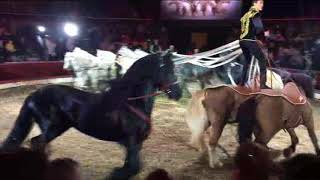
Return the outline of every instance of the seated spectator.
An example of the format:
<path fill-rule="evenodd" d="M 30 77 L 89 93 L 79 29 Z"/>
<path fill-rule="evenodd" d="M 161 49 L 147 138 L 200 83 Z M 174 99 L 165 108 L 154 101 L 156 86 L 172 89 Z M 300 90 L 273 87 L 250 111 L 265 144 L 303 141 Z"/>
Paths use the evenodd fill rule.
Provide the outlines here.
<path fill-rule="evenodd" d="M 156 169 L 156 170 L 152 172 L 147 176 L 146 180 L 173 180 L 173 179 L 166 170 L 162 169 Z"/>
<path fill-rule="evenodd" d="M 277 58 L 275 62 L 281 66 L 281 67 L 297 69 L 304 69 L 305 67 L 305 60 L 300 51 L 298 48 L 292 45 L 286 44 L 288 45 L 284 45 L 280 46 L 279 51 Z"/>
<path fill-rule="evenodd" d="M 238 149 L 235 158 L 235 169 L 232 175 L 232 180 L 268 180 L 269 178 L 281 180 L 316 180 L 320 179 L 320 159 L 317 155 L 311 154 L 298 154 L 292 158 L 283 160 L 279 162 L 273 162 L 269 151 L 253 143 L 243 143 Z"/>
<path fill-rule="evenodd" d="M 235 169 L 233 173 L 233 180 L 268 180 L 270 172 L 270 169 L 272 165 L 272 161 L 271 161 L 267 150 L 259 147 L 252 143 L 243 143 L 237 150 L 235 157 Z"/>
<path fill-rule="evenodd" d="M 283 168 L 283 173 L 279 176 L 281 180 L 319 180 L 320 178 L 320 173 L 319 175 L 320 167 L 320 159 L 317 155 L 311 154 L 297 154 L 297 155 L 287 160 L 283 160 L 280 164 Z"/>
<path fill-rule="evenodd" d="M 15 38 L 14 37 L 10 32 L 8 29 L 7 25 L 3 24 L 0 24 L 0 63 L 8 60 L 10 57 L 12 55 L 17 51 L 15 46 L 16 42 Z"/>
<path fill-rule="evenodd" d="M 46 154 L 37 151 L 33 151 L 25 148 L 22 148 L 14 152 L 6 153 L 1 153 L 0 156 L 0 179 L 7 180 L 44 180 L 45 178 L 48 162 L 48 160 Z"/>
<path fill-rule="evenodd" d="M 63 158 L 65 159 L 58 159 L 51 161 L 48 167 L 47 176 L 46 180 L 82 180 L 79 164 L 75 161 L 71 159 L 67 158 Z"/>
<path fill-rule="evenodd" d="M 0 152 L 0 179 L 7 180 L 82 180 L 80 171 L 79 164 L 73 160 L 68 158 L 62 159 L 57 159 L 50 162 L 46 153 L 25 148 L 20 148 L 12 152 Z"/>
<path fill-rule="evenodd" d="M 162 49 L 160 45 L 159 44 L 159 40 L 157 39 L 155 39 L 149 48 L 150 48 L 149 51 L 151 53 L 157 53 L 162 51 Z"/>

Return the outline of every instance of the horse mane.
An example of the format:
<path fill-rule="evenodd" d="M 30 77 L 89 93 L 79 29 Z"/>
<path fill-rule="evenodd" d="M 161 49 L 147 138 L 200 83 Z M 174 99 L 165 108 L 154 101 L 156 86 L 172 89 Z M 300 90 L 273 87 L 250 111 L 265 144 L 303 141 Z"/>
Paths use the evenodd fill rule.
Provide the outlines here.
<path fill-rule="evenodd" d="M 149 77 L 154 75 L 160 63 L 159 56 L 158 54 L 153 54 L 146 56 L 136 61 L 128 70 L 123 76 L 122 78 L 112 81 L 110 81 L 111 89 L 114 87 L 119 87 L 137 84 L 138 83 L 143 82 L 145 77 Z"/>

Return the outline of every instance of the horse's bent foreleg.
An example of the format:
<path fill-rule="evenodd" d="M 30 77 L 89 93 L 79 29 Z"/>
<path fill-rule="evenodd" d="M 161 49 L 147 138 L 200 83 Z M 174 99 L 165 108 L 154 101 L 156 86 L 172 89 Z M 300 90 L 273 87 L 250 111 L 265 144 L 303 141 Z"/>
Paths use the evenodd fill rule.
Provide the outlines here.
<path fill-rule="evenodd" d="M 43 132 L 38 136 L 35 137 L 31 139 L 31 148 L 34 149 L 45 149 L 46 145 L 59 136 L 71 127 L 70 125 L 60 123 L 62 124 L 50 125 L 48 126 L 45 131 L 41 131 Z"/>
<path fill-rule="evenodd" d="M 220 167 L 223 165 L 221 161 L 219 159 L 218 155 L 216 151 L 216 146 L 217 148 L 218 141 L 222 133 L 225 123 L 224 118 L 220 116 L 213 112 L 209 112 L 208 115 L 209 119 L 211 123 L 211 127 L 209 129 L 209 134 L 210 132 L 209 138 L 208 149 L 209 161 L 209 165 L 211 168 L 215 168 L 216 166 Z"/>
<path fill-rule="evenodd" d="M 274 129 L 272 130 L 267 130 L 259 129 L 254 131 L 256 139 L 255 137 L 255 143 L 257 143 L 262 145 L 266 147 L 267 148 L 268 148 L 267 144 L 269 143 L 272 138 L 272 137 L 279 131 Z"/>
<path fill-rule="evenodd" d="M 41 130 L 41 134 L 31 139 L 31 148 L 36 149 L 44 149 L 48 143 L 60 135 L 71 127 L 71 125 L 63 115 L 61 115 L 62 111 L 56 111 L 52 114 L 48 113 L 42 113 L 47 111 L 43 109 L 42 108 L 42 112 L 39 108 L 37 112 L 36 110 L 36 121 L 39 126 Z"/>
<path fill-rule="evenodd" d="M 274 130 L 264 131 L 260 129 L 256 129 L 254 132 L 256 138 L 255 141 L 259 147 L 265 149 L 269 152 L 272 159 L 279 157 L 282 153 L 282 151 L 277 150 L 273 150 L 268 147 L 267 145 L 275 134 L 279 131 L 275 129 Z"/>
<path fill-rule="evenodd" d="M 299 142 L 299 140 L 294 130 L 295 129 L 290 128 L 292 129 L 287 129 L 288 132 L 291 138 L 291 145 L 283 151 L 284 156 L 287 158 L 291 156 L 293 152 L 294 153 L 296 150 L 296 146 Z"/>

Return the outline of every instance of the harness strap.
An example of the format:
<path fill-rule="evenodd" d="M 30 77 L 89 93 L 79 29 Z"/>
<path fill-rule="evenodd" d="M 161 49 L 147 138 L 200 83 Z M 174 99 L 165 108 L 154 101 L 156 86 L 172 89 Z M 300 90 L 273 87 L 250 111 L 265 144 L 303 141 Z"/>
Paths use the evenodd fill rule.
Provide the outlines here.
<path fill-rule="evenodd" d="M 135 100 L 144 99 L 151 97 L 158 96 L 164 93 L 169 92 L 171 91 L 169 89 L 170 85 L 178 84 L 180 82 L 175 82 L 173 83 L 172 83 L 165 85 L 160 88 L 161 92 L 158 92 L 142 96 L 134 97 L 129 97 L 128 100 L 131 101 Z"/>
<path fill-rule="evenodd" d="M 126 104 L 130 111 L 131 111 L 137 115 L 146 122 L 149 123 L 151 123 L 151 118 L 150 118 L 144 113 L 138 109 L 133 107 L 134 106 L 132 106 L 128 104 Z"/>
<path fill-rule="evenodd" d="M 165 92 L 158 92 L 156 93 L 150 94 L 142 96 L 134 97 L 129 97 L 128 100 L 131 101 L 135 100 L 144 99 L 151 97 L 157 96 L 162 94 Z"/>

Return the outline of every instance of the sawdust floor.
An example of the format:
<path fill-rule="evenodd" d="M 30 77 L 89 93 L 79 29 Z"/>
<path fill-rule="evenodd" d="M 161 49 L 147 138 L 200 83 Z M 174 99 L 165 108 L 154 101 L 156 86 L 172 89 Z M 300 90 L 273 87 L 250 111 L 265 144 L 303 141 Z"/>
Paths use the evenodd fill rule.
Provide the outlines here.
<path fill-rule="evenodd" d="M 186 145 L 190 134 L 186 124 L 184 121 L 184 116 L 187 99 L 182 100 L 182 102 L 176 102 L 167 100 L 166 98 L 161 97 L 157 99 L 153 114 L 153 131 L 150 137 L 145 143 L 141 153 L 144 164 L 143 171 L 134 179 L 142 179 L 149 173 L 156 168 L 164 168 L 177 179 L 221 180 L 230 179 L 232 167 L 232 158 L 221 152 L 221 156 L 224 158 L 225 166 L 219 169 L 210 169 L 206 159 L 200 157 L 199 153 Z M 115 143 L 96 140 L 81 133 L 74 129 L 71 129 L 51 143 L 51 147 L 52 153 L 51 158 L 57 158 L 68 157 L 78 161 L 81 165 L 82 171 L 88 179 L 98 180 L 103 179 L 111 172 L 114 167 L 122 166 L 124 155 L 123 149 Z M 0 141 L 2 141 L 8 133 L 12 126 L 25 97 L 40 86 L 33 86 L 31 87 L 10 89 L 0 91 Z M 236 140 L 236 125 L 228 125 L 225 129 L 219 143 L 222 147 L 226 149 L 231 156 L 233 155 L 237 145 Z M 297 147 L 297 152 L 314 152 L 309 138 L 307 132 L 304 127 L 299 127 L 296 131 L 300 141 Z M 286 147 L 290 144 L 290 139 L 288 134 L 280 131 L 269 144 L 271 148 L 282 149 Z M 319 121 L 320 107 L 319 103 L 313 103 L 315 112 L 314 115 L 316 123 L 317 134 L 320 138 L 320 125 Z M 35 130 L 30 135 L 34 135 L 39 131 Z"/>

